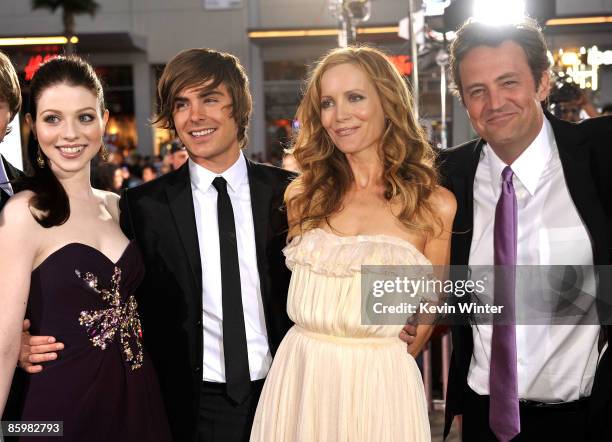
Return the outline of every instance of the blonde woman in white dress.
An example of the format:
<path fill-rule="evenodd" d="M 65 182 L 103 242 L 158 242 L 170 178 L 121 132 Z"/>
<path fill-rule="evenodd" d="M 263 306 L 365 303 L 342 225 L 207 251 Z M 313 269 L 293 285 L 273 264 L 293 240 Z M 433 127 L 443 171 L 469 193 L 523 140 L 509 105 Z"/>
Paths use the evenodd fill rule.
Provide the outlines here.
<path fill-rule="evenodd" d="M 414 359 L 431 334 L 432 325 L 418 325 L 416 339 L 408 351 L 399 337 L 402 326 L 361 325 L 361 265 L 445 265 L 449 263 L 451 229 L 456 207 L 453 195 L 438 185 L 434 164 L 434 154 L 413 114 L 410 95 L 403 78 L 382 52 L 368 47 L 350 47 L 331 51 L 317 65 L 310 77 L 297 116 L 302 126 L 295 142 L 293 154 L 302 173 L 289 187 L 285 196 L 290 226 L 290 242 L 285 251 L 287 264 L 293 271 L 288 298 L 288 312 L 295 325 L 285 337 L 275 357 L 260 399 L 250 441 L 332 442 L 427 441 L 431 440 L 423 382 Z"/>

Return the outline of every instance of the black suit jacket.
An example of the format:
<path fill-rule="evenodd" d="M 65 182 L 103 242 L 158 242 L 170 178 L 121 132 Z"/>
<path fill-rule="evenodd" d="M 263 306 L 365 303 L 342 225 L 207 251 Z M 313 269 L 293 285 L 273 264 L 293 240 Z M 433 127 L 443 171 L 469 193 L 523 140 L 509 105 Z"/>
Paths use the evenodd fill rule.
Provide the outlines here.
<path fill-rule="evenodd" d="M 594 265 L 606 265 L 611 263 L 612 205 L 611 179 L 612 169 L 612 118 L 604 117 L 586 120 L 578 124 L 562 121 L 546 112 L 546 117 L 552 125 L 569 193 L 590 235 L 593 249 Z M 474 179 L 484 140 L 478 139 L 440 153 L 439 163 L 443 184 L 454 193 L 458 206 L 453 228 L 451 247 L 451 265 L 467 265 L 471 248 L 473 221 L 473 189 Z M 452 327 L 453 350 L 452 354 L 446 404 L 445 437 L 448 433 L 454 415 L 462 414 L 464 395 L 468 388 L 467 377 L 473 350 L 472 330 L 470 326 L 460 325 Z M 612 426 L 612 358 L 607 350 L 598 366 L 591 398 L 591 421 L 588 430 L 593 432 L 592 440 L 601 440 L 602 434 L 612 434 L 608 426 Z M 603 288 L 606 284 L 600 283 L 597 297 L 610 296 Z M 610 337 L 611 328 L 606 326 L 602 328 Z M 463 318 L 462 323 L 468 323 L 468 318 Z M 611 324 L 607 318 L 604 323 Z"/>
<path fill-rule="evenodd" d="M 15 180 L 23 175 L 21 171 L 13 166 L 0 154 L 0 159 L 4 165 L 5 170 L 9 181 Z M 0 209 L 1 211 L 5 204 L 8 200 L 8 195 L 4 192 L 0 192 Z M 15 186 L 15 184 L 12 184 L 13 189 L 16 191 L 18 190 Z"/>
<path fill-rule="evenodd" d="M 157 371 L 174 439 L 178 441 L 196 441 L 197 432 L 203 357 L 202 304 L 202 272 L 188 163 L 179 169 L 156 180 L 126 191 L 120 201 L 122 229 L 131 239 L 135 239 L 143 255 L 146 269 L 145 279 L 137 295 L 143 330 L 144 343 Z M 281 169 L 247 161 L 256 244 L 257 263 L 270 350 L 274 354 L 291 323 L 285 310 L 290 273 L 285 265 L 282 250 L 286 243 L 287 223 L 286 212 L 282 209 L 284 192 L 293 175 Z"/>

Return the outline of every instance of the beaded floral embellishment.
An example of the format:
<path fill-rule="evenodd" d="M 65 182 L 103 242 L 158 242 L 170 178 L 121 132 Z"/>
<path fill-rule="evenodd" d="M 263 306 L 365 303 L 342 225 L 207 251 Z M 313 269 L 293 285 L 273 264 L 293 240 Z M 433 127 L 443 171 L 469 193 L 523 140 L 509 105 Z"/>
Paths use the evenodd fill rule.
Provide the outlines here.
<path fill-rule="evenodd" d="M 135 370 L 141 367 L 143 363 L 143 351 L 141 339 L 142 335 L 141 326 L 137 310 L 137 304 L 133 295 L 128 298 L 125 303 L 122 303 L 119 288 L 121 277 L 121 269 L 115 266 L 111 282 L 110 290 L 98 288 L 98 279 L 94 274 L 87 272 L 83 276 L 79 270 L 75 270 L 76 275 L 80 278 L 94 291 L 101 296 L 104 301 L 110 303 L 110 308 L 91 311 L 81 311 L 79 319 L 79 324 L 85 327 L 93 345 L 104 350 L 110 344 L 118 333 L 121 348 L 127 363 Z M 131 343 L 135 343 L 135 349 Z"/>

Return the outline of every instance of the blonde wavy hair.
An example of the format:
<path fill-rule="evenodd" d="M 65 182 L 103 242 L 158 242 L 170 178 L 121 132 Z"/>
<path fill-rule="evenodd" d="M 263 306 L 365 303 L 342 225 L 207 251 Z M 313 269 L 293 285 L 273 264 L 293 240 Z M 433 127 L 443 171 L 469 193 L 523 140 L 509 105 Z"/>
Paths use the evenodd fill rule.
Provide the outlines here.
<path fill-rule="evenodd" d="M 384 196 L 387 201 L 399 202 L 400 211 L 395 215 L 403 225 L 410 229 L 418 229 L 433 234 L 432 221 L 435 217 L 429 199 L 439 182 L 435 166 L 435 155 L 415 117 L 412 106 L 412 97 L 402 76 L 382 51 L 371 47 L 363 46 L 333 49 L 319 60 L 307 79 L 303 98 L 295 116 L 302 125 L 290 150 L 303 173 L 290 184 L 285 194 L 285 202 L 291 214 L 289 238 L 326 223 L 331 215 L 341 209 L 343 198 L 355 179 L 345 155 L 335 146 L 321 122 L 321 78 L 330 68 L 347 63 L 355 65 L 365 73 L 377 91 L 387 123 L 381 141 L 380 155 L 383 166 Z"/>

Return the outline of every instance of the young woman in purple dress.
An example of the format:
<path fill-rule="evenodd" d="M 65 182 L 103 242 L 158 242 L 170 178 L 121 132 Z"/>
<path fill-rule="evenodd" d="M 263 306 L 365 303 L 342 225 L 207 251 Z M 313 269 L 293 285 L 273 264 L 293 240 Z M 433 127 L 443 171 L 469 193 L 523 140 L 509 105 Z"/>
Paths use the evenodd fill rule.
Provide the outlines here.
<path fill-rule="evenodd" d="M 155 375 L 143 348 L 136 302 L 133 295 L 144 273 L 142 258 L 135 244 L 129 242 L 119 227 L 118 195 L 94 189 L 90 186 L 90 162 L 96 155 L 107 156 L 102 140 L 108 117 L 100 81 L 91 66 L 80 58 L 72 56 L 54 59 L 41 66 L 31 82 L 29 115 L 25 116 L 36 142 L 28 153 L 34 172 L 21 183 L 24 190 L 11 198 L 0 215 L 0 280 L 0 414 L 4 408 L 19 350 L 21 326 L 24 316 L 30 319 L 32 333 L 54 336 L 66 346 L 60 358 L 48 363 L 43 373 L 29 378 L 23 399 L 22 421 L 63 421 L 63 440 L 86 440 L 167 441 L 170 437 Z"/>

